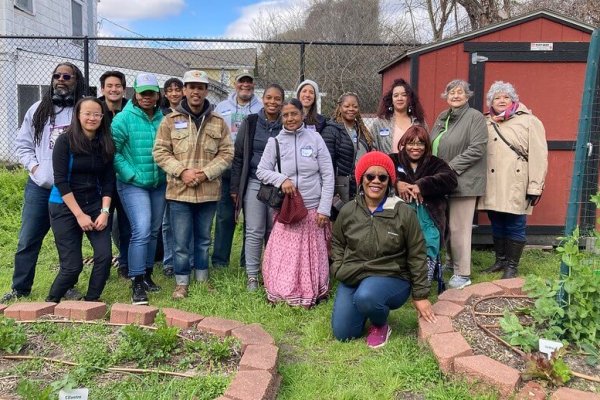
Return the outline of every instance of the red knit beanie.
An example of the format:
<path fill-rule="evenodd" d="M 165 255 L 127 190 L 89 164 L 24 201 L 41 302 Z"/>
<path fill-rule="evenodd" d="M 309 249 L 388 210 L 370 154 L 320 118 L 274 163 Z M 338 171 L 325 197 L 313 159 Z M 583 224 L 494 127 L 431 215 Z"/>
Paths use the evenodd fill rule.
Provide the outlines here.
<path fill-rule="evenodd" d="M 379 166 L 384 168 L 387 172 L 391 179 L 390 185 L 394 185 L 396 178 L 396 174 L 394 164 L 392 160 L 389 156 L 382 152 L 377 151 L 373 151 L 367 153 L 360 158 L 356 164 L 355 169 L 355 177 L 357 185 L 361 185 L 361 179 L 364 174 L 370 167 L 375 166 Z"/>

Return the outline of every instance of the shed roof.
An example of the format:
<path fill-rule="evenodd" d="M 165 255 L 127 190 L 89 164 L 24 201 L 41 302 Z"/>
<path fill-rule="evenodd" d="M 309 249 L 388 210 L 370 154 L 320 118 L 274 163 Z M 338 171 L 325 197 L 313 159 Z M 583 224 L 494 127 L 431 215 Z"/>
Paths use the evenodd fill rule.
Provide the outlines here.
<path fill-rule="evenodd" d="M 494 24 L 489 25 L 483 28 L 424 45 L 406 51 L 393 60 L 381 67 L 378 73 L 382 73 L 405 58 L 409 58 L 411 55 L 427 53 L 442 48 L 464 41 L 508 28 L 529 21 L 540 18 L 545 18 L 587 33 L 593 33 L 594 27 L 546 9 L 542 9 Z"/>
<path fill-rule="evenodd" d="M 239 48 L 206 50 L 200 49 L 166 49 L 162 48 L 115 46 L 100 46 L 98 48 L 98 62 L 102 64 L 175 76 L 183 76 L 184 72 L 190 69 L 218 69 L 233 70 L 254 68 L 257 52 L 257 48 Z"/>

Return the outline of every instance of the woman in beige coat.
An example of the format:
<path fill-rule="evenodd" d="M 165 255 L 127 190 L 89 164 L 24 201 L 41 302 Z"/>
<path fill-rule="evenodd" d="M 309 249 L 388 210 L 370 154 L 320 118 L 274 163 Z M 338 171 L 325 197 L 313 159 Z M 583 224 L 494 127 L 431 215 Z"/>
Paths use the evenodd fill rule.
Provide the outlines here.
<path fill-rule="evenodd" d="M 489 110 L 486 123 L 488 130 L 487 163 L 487 182 L 486 193 L 480 201 L 478 208 L 487 211 L 491 221 L 496 261 L 486 272 L 495 272 L 503 270 L 503 279 L 515 277 L 522 252 L 526 242 L 525 238 L 526 216 L 531 214 L 533 207 L 538 201 L 542 193 L 547 169 L 547 159 L 548 153 L 544 127 L 525 105 L 519 102 L 519 98 L 513 86 L 509 83 L 498 81 L 492 84 L 487 94 L 487 103 Z"/>

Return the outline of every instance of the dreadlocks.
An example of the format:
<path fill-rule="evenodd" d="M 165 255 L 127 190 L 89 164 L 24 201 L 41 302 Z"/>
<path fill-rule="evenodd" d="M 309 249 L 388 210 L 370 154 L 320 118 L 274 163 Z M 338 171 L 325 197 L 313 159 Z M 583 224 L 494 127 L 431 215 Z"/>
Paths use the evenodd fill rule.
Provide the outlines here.
<path fill-rule="evenodd" d="M 33 116 L 34 138 L 34 145 L 40 145 L 44 128 L 49 118 L 52 124 L 56 116 L 52 99 L 54 94 L 53 79 L 52 79 L 48 90 L 42 98 L 40 103 Z M 59 66 L 67 66 L 73 71 L 74 77 L 76 80 L 76 85 L 73 91 L 73 97 L 76 103 L 84 95 L 85 89 L 85 85 L 83 75 L 78 67 L 69 62 L 62 62 L 56 66 L 53 72 L 54 74 Z"/>
<path fill-rule="evenodd" d="M 357 130 L 357 135 L 359 138 L 363 136 L 367 142 L 369 148 L 372 148 L 374 140 L 370 132 L 366 126 L 359 112 L 357 112 L 355 119 L 355 127 Z M 359 104 L 359 99 L 357 94 L 353 92 L 345 92 L 338 98 L 337 105 L 334 111 L 332 118 L 335 122 L 342 124 L 344 123 L 341 107 L 343 103 L 347 97 L 354 97 Z"/>

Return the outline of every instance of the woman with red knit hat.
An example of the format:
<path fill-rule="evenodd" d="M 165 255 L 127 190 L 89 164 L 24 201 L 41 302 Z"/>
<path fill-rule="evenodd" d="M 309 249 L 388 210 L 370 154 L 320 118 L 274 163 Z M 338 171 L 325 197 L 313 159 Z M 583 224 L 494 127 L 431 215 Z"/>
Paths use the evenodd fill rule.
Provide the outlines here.
<path fill-rule="evenodd" d="M 427 277 L 426 250 L 425 243 L 416 213 L 399 198 L 393 195 L 393 186 L 396 180 L 394 162 L 385 153 L 374 151 L 362 156 L 355 167 L 355 178 L 359 192 L 354 201 L 347 203 L 341 210 L 333 229 L 331 275 L 339 280 L 332 316 L 333 335 L 339 340 L 349 340 L 362 336 L 367 319 L 371 321 L 366 340 L 369 347 L 378 348 L 385 345 L 391 333 L 387 320 L 390 310 L 400 308 L 411 295 L 417 312 L 427 321 L 434 323 L 436 319 L 428 298 L 430 287 Z"/>

